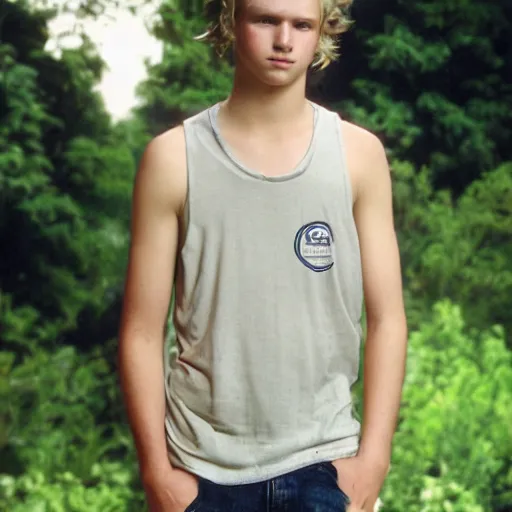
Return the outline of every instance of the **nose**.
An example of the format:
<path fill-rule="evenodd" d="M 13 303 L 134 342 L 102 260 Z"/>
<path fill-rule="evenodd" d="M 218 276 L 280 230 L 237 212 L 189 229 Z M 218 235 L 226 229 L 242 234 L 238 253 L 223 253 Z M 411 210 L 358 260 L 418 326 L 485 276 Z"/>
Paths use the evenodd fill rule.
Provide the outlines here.
<path fill-rule="evenodd" d="M 281 23 L 277 28 L 274 43 L 274 50 L 279 52 L 288 53 L 292 51 L 292 32 L 290 26 L 286 23 Z"/>

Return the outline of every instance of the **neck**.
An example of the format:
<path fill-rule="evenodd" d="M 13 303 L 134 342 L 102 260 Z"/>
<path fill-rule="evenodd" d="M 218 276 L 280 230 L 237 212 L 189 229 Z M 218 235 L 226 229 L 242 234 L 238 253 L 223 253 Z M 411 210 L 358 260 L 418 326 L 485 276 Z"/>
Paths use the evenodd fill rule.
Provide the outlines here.
<path fill-rule="evenodd" d="M 223 109 L 226 115 L 237 122 L 239 126 L 267 129 L 271 127 L 276 128 L 296 123 L 310 112 L 309 103 L 306 98 L 306 76 L 287 86 L 270 86 L 240 72 L 236 70 L 231 94 L 224 104 Z"/>

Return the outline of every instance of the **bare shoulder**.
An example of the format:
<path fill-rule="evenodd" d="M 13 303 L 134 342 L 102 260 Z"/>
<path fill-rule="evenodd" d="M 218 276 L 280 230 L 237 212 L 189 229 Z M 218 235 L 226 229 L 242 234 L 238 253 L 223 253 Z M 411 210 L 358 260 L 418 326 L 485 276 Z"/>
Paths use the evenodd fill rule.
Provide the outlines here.
<path fill-rule="evenodd" d="M 342 119 L 341 123 L 342 125 L 342 132 L 347 149 L 358 150 L 358 151 L 363 150 L 377 152 L 382 151 L 383 146 L 379 138 L 372 132 L 362 127 Z"/>
<path fill-rule="evenodd" d="M 184 130 L 182 124 L 165 132 L 153 138 L 145 147 L 139 165 L 135 183 L 136 193 L 143 194 L 152 200 L 162 204 L 171 206 L 176 213 L 180 212 L 184 205 L 186 197 L 187 178 L 186 173 L 186 151 Z"/>
<path fill-rule="evenodd" d="M 387 158 L 384 146 L 380 139 L 372 132 L 362 127 L 344 120 L 342 120 L 342 133 L 343 143 L 345 150 L 347 165 L 350 173 L 355 195 L 361 191 L 365 184 L 376 179 L 386 179 L 386 176 L 389 172 Z"/>

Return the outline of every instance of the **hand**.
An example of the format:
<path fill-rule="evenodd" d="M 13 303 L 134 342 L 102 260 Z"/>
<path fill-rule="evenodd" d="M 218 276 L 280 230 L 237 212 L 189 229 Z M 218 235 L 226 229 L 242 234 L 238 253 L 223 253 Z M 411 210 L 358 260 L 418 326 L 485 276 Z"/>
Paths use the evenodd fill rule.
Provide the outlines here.
<path fill-rule="evenodd" d="M 150 512 L 184 512 L 189 505 L 194 501 L 198 494 L 198 482 L 197 477 L 179 468 L 173 468 L 169 463 L 169 466 L 149 471 L 143 474 L 143 483 L 147 499 Z"/>
<path fill-rule="evenodd" d="M 359 454 L 355 456 L 338 460 L 332 461 L 338 472 L 338 485 L 349 498 L 351 502 L 346 512 L 374 512 L 374 508 L 389 468 L 389 462 L 370 458 Z"/>

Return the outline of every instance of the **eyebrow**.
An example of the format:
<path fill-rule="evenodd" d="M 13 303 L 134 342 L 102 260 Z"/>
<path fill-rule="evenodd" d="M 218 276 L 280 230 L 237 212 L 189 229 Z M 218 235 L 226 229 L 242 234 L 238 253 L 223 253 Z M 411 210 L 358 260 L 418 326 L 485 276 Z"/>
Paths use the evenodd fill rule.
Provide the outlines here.
<path fill-rule="evenodd" d="M 250 4 L 246 6 L 246 12 L 251 16 L 259 17 L 266 16 L 270 18 L 279 19 L 288 17 L 282 12 L 276 11 L 272 12 L 266 9 L 263 9 Z M 308 16 L 294 16 L 293 21 L 309 22 L 309 23 L 313 24 L 319 21 L 317 18 L 312 18 Z"/>

